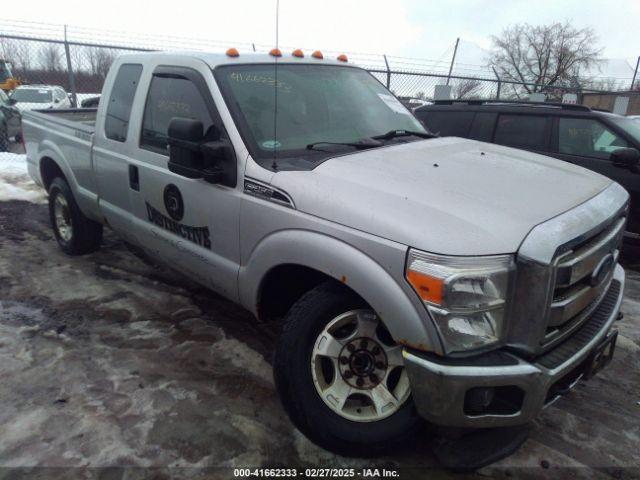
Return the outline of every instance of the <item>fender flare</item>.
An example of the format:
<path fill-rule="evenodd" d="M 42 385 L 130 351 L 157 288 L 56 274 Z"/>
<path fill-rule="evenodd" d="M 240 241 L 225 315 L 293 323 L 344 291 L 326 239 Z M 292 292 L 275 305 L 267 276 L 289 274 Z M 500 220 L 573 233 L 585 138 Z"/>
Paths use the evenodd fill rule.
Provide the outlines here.
<path fill-rule="evenodd" d="M 365 300 L 384 321 L 394 339 L 399 343 L 423 350 L 442 353 L 441 345 L 435 328 L 426 311 L 420 311 L 391 274 L 372 258 L 350 245 L 336 238 L 316 232 L 305 230 L 281 230 L 266 237 L 255 247 L 239 272 L 239 292 L 241 304 L 257 315 L 257 306 L 263 280 L 270 270 L 281 265 L 291 264 L 303 266 L 317 270 L 347 285 Z"/>
<path fill-rule="evenodd" d="M 64 155 L 58 146 L 50 140 L 46 139 L 40 143 L 38 153 L 38 161 L 37 166 L 40 179 L 44 186 L 44 180 L 42 177 L 42 164 L 44 159 L 48 158 L 55 162 L 65 176 L 72 190 L 77 189 L 78 184 L 72 171 L 66 161 L 64 161 Z"/>
<path fill-rule="evenodd" d="M 64 175 L 74 195 L 74 197 L 81 211 L 88 217 L 96 221 L 102 221 L 101 216 L 97 208 L 97 200 L 98 198 L 96 194 L 80 186 L 72 169 L 68 164 L 62 151 L 55 143 L 50 140 L 46 139 L 41 142 L 38 154 L 37 172 L 41 183 L 44 187 L 44 182 L 42 178 L 42 163 L 45 158 L 49 158 L 56 163 Z"/>

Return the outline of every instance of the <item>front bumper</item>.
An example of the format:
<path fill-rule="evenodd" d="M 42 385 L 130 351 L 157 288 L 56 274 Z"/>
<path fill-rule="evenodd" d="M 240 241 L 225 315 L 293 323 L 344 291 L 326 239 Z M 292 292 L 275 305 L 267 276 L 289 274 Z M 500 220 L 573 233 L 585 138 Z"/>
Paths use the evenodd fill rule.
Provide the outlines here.
<path fill-rule="evenodd" d="M 480 428 L 519 425 L 529 422 L 543 409 L 576 384 L 581 377 L 591 354 L 608 335 L 619 311 L 624 289 L 624 269 L 617 265 L 608 292 L 588 320 L 570 337 L 552 350 L 529 362 L 511 353 L 499 351 L 469 359 L 441 359 L 427 356 L 405 349 L 403 354 L 415 404 L 420 415 L 434 424 L 458 427 L 476 427 Z M 469 391 L 477 392 L 486 387 L 491 387 L 497 399 L 494 406 L 481 413 L 469 410 Z"/>

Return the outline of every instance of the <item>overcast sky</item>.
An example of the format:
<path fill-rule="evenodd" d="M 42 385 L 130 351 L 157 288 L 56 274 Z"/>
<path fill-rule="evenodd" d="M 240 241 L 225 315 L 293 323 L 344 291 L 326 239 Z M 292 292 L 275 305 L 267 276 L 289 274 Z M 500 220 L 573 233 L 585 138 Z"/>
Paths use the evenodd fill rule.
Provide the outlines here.
<path fill-rule="evenodd" d="M 384 53 L 402 56 L 435 59 L 449 59 L 456 36 L 485 48 L 490 47 L 490 37 L 511 24 L 525 21 L 534 24 L 570 20 L 578 27 L 591 26 L 597 31 L 605 57 L 635 59 L 640 53 L 640 0 L 362 0 L 330 0 L 326 1 L 280 0 L 280 44 L 337 51 Z M 6 18 L 131 31 L 140 34 L 146 33 L 206 38 L 234 42 L 244 42 L 271 45 L 275 40 L 275 0 L 191 0 L 155 1 L 111 0 L 100 2 L 81 0 L 30 0 L 26 2 L 13 2 L 5 14 Z"/>

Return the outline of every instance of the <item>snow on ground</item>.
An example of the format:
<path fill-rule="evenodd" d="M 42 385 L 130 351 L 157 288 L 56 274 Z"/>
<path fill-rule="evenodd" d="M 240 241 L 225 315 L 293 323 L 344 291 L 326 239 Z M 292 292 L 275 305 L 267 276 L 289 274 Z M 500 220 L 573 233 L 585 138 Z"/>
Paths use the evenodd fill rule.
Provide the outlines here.
<path fill-rule="evenodd" d="M 46 192 L 40 187 L 33 182 L 28 173 L 27 168 L 26 155 L 22 154 L 15 154 L 3 151 L 0 155 L 0 201 L 15 200 L 29 201 L 35 203 L 44 203 L 46 200 Z"/>

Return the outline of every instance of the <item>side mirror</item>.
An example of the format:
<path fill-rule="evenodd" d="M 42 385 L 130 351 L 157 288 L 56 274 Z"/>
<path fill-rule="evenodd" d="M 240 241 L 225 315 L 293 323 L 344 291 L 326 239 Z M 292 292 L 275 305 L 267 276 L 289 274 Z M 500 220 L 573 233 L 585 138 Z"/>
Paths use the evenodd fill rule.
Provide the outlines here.
<path fill-rule="evenodd" d="M 638 165 L 640 161 L 640 151 L 634 148 L 621 148 L 613 151 L 610 155 L 610 159 L 614 166 L 622 168 L 635 169 Z"/>
<path fill-rule="evenodd" d="M 195 179 L 201 178 L 210 183 L 222 183 L 228 185 L 236 185 L 236 170 L 232 149 L 228 141 L 220 139 L 218 133 L 214 130 L 204 133 L 202 121 L 186 118 L 172 118 L 168 130 L 169 158 L 168 168 L 172 172 L 185 177 Z M 213 136 L 216 140 L 209 140 Z"/>

